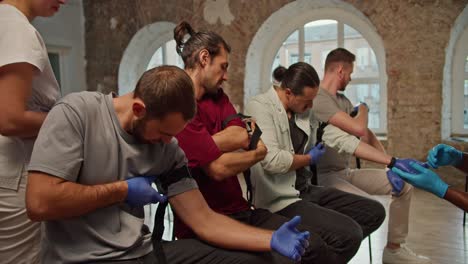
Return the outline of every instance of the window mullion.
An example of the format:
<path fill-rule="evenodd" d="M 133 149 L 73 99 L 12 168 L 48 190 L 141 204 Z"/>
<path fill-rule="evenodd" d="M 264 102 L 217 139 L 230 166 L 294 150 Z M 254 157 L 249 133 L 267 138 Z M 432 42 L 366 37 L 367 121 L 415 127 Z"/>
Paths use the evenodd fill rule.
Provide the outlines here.
<path fill-rule="evenodd" d="M 304 27 L 302 27 L 298 29 L 298 42 L 299 56 L 298 61 L 299 61 L 303 62 L 304 60 L 305 41 L 305 32 Z"/>
<path fill-rule="evenodd" d="M 167 65 L 168 64 L 167 61 L 167 55 L 166 53 L 167 49 L 166 45 L 167 47 L 167 43 L 166 43 L 161 46 L 162 58 L 163 65 Z"/>
<path fill-rule="evenodd" d="M 344 24 L 342 22 L 338 21 L 337 26 L 337 33 L 338 47 L 344 48 Z"/>

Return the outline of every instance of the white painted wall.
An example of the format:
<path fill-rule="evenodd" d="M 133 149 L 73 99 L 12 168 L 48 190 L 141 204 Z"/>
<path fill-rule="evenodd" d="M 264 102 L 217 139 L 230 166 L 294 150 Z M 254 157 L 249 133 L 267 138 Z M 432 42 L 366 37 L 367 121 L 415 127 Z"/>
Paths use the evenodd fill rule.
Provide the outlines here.
<path fill-rule="evenodd" d="M 53 17 L 47 18 L 38 17 L 31 23 L 35 26 L 42 36 L 49 51 L 60 53 L 61 86 L 62 96 L 72 92 L 87 90 L 85 72 L 85 51 L 84 28 L 84 20 L 82 0 L 69 0 L 66 4 L 61 6 L 60 10 Z"/>
<path fill-rule="evenodd" d="M 155 23 L 147 25 L 140 29 L 132 38 L 129 44 L 125 50 L 119 67 L 118 80 L 119 94 L 124 94 L 133 91 L 137 82 L 141 76 L 147 69 L 149 63 L 152 57 L 157 50 L 168 41 L 173 40 L 173 31 L 176 25 L 171 22 L 155 22 Z"/>

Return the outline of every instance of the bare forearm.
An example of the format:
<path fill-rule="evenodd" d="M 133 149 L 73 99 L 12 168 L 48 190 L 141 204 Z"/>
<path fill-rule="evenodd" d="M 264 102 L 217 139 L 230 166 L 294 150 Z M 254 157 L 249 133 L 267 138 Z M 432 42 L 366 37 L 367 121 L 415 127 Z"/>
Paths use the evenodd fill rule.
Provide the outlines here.
<path fill-rule="evenodd" d="M 307 154 L 303 155 L 295 154 L 293 157 L 293 161 L 290 167 L 289 171 L 293 171 L 306 166 L 310 165 L 310 156 Z"/>
<path fill-rule="evenodd" d="M 96 185 L 84 185 L 67 181 L 55 177 L 33 172 L 29 174 L 26 198 L 26 204 L 29 217 L 35 221 L 54 220 L 80 216 L 104 207 L 125 201 L 127 194 L 128 187 L 126 181 L 120 181 L 112 183 Z"/>
<path fill-rule="evenodd" d="M 237 126 L 231 126 L 227 128 L 212 136 L 213 139 L 218 148 L 223 152 L 228 152 L 235 151 L 241 149 L 246 149 L 248 146 L 249 140 L 247 132 L 245 128 Z"/>
<path fill-rule="evenodd" d="M 257 228 L 249 226 L 213 211 L 209 207 L 198 189 L 194 189 L 173 197 L 169 199 L 171 206 L 184 223 L 186 223 L 195 233 L 198 237 L 207 242 L 222 248 L 238 250 L 255 251 L 271 251 L 270 244 L 272 236 L 272 231 Z"/>
<path fill-rule="evenodd" d="M 202 240 L 222 248 L 237 250 L 258 251 L 256 252 L 271 251 L 270 243 L 273 231 L 253 227 L 242 223 L 220 214 L 212 212 L 205 222 L 207 225 L 200 229 L 197 234 Z"/>
<path fill-rule="evenodd" d="M 256 149 L 251 151 L 241 152 L 231 152 L 222 154 L 218 159 L 209 164 L 205 170 L 209 176 L 217 180 L 222 180 L 233 176 L 237 174 L 246 170 L 256 163 L 263 159 L 263 157 L 257 154 Z"/>
<path fill-rule="evenodd" d="M 448 201 L 465 211 L 468 211 L 468 193 L 462 192 L 457 190 L 450 187 L 449 187 L 444 197 L 444 199 Z"/>
<path fill-rule="evenodd" d="M 386 153 L 386 151 L 384 147 L 381 142 L 377 139 L 376 135 L 369 129 L 368 130 L 367 136 L 368 140 L 368 143 L 372 146 L 378 150 L 379 150 L 384 153 Z"/>
<path fill-rule="evenodd" d="M 10 118 L 6 118 L 2 121 L 1 130 L 1 134 L 5 136 L 12 136 L 16 137 L 27 138 L 36 137 L 46 117 L 47 113 L 41 112 L 26 111 L 21 114 L 15 113 L 10 115 Z"/>
<path fill-rule="evenodd" d="M 362 159 L 378 163 L 387 165 L 390 164 L 392 156 L 389 155 L 364 142 L 361 141 L 356 149 L 354 153 L 355 156 Z"/>
<path fill-rule="evenodd" d="M 457 168 L 462 171 L 468 173 L 468 155 L 467 153 L 463 153 L 463 159 L 461 163 L 455 168 Z"/>

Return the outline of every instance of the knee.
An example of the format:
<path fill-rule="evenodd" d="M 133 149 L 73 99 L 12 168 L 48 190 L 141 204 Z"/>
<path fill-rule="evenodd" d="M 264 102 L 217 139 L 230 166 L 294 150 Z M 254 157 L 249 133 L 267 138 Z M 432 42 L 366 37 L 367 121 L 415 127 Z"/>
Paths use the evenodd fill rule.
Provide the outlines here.
<path fill-rule="evenodd" d="M 351 257 L 357 252 L 364 237 L 363 229 L 359 224 L 350 218 L 349 218 L 344 221 L 343 220 L 341 228 L 338 229 L 336 235 L 335 240 L 329 245 L 342 252 L 342 255 L 347 258 Z"/>
<path fill-rule="evenodd" d="M 380 202 L 372 200 L 369 204 L 370 219 L 369 220 L 369 233 L 371 233 L 380 227 L 381 225 L 384 221 L 386 217 L 386 213 L 385 208 Z M 367 234 L 363 235 L 367 237 Z"/>
<path fill-rule="evenodd" d="M 334 231 L 340 231 L 333 234 L 329 234 L 325 237 L 318 236 L 311 236 L 309 240 L 309 246 L 306 250 L 303 261 L 305 263 L 348 263 L 359 249 L 363 237 L 361 228 L 357 224 L 351 228 L 350 226 L 341 228 Z"/>

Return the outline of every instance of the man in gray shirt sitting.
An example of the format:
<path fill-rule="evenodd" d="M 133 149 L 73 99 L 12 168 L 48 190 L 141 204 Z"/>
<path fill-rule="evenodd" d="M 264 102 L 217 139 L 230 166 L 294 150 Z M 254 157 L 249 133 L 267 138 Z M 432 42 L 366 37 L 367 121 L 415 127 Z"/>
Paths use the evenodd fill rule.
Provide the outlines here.
<path fill-rule="evenodd" d="M 354 108 L 351 102 L 343 93 L 350 82 L 354 67 L 355 55 L 343 48 L 337 48 L 329 53 L 325 61 L 325 73 L 318 92 L 314 100 L 312 109 L 318 120 L 329 124 L 324 128 L 323 140 L 327 147 L 325 153 L 317 165 L 318 175 L 318 181 L 319 185 L 335 187 L 340 190 L 364 196 L 375 195 L 391 195 L 391 200 L 389 212 L 387 244 L 383 251 L 383 263 L 388 264 L 419 263 L 424 264 L 431 263 L 428 258 L 416 255 L 405 243 L 409 228 L 409 221 L 410 203 L 412 195 L 413 187 L 403 182 L 396 174 L 389 170 L 379 169 L 351 169 L 350 164 L 351 155 L 385 165 L 389 168 L 395 167 L 405 171 L 411 171 L 410 163 L 418 161 L 409 159 L 397 159 L 387 154 L 384 148 L 376 136 L 368 127 L 368 117 L 369 109 L 365 103 L 356 106 L 357 114 L 354 118 L 350 116 Z M 344 133 L 354 136 L 344 144 L 339 144 Z"/>
<path fill-rule="evenodd" d="M 269 257 L 270 251 L 283 252 L 296 252 L 299 259 L 307 245 L 308 233 L 295 230 L 298 221 L 286 223 L 276 231 L 263 230 L 242 224 L 225 216 L 213 212 L 206 204 L 187 168 L 187 159 L 174 138 L 195 114 L 196 106 L 192 81 L 184 71 L 174 66 L 161 66 L 145 72 L 139 81 L 134 92 L 118 97 L 113 94 L 105 95 L 94 92 L 83 92 L 70 95 L 61 100 L 50 112 L 40 131 L 33 152 L 29 169 L 26 203 L 28 215 L 33 221 L 44 221 L 45 234 L 42 244 L 42 262 L 47 264 L 58 263 L 97 263 L 101 262 L 136 263 L 156 263 L 151 243 L 151 235 L 144 223 L 143 205 L 163 201 L 167 199 L 150 186 L 153 182 L 158 180 L 178 216 L 198 234 L 207 244 L 195 240 L 170 242 L 164 245 L 164 252 L 169 253 L 176 247 L 186 247 L 185 253 L 170 259 L 170 263 L 199 263 L 213 259 L 233 261 L 237 263 L 258 262 Z M 265 253 L 228 254 L 228 250 L 219 249 L 214 246 L 225 248 Z"/>

